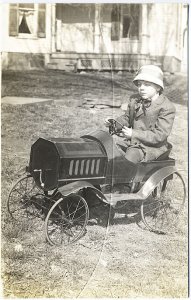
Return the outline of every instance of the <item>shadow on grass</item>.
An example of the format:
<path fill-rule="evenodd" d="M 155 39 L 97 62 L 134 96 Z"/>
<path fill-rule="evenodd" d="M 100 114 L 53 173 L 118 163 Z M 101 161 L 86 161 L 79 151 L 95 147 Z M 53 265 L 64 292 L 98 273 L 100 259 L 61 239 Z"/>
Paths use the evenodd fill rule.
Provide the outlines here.
<path fill-rule="evenodd" d="M 119 208 L 115 208 L 115 209 L 101 202 L 96 205 L 89 206 L 90 214 L 88 225 L 99 225 L 104 227 L 108 226 L 108 218 L 109 220 L 109 224 L 112 225 L 126 225 L 130 224 L 135 223 L 139 224 L 141 222 L 140 203 L 136 203 L 132 201 L 127 201 L 129 202 L 124 205 L 124 204 Z"/>
<path fill-rule="evenodd" d="M 126 91 L 130 93 L 136 92 L 136 88 L 132 82 L 134 74 L 127 72 L 118 73 L 100 72 L 75 73 L 58 70 L 20 71 L 7 71 L 3 71 L 2 76 L 2 96 L 32 97 L 49 98 L 55 98 L 67 100 L 67 97 L 78 95 L 81 96 L 86 93 L 91 94 L 95 97 L 100 95 L 102 97 L 103 95 L 108 96 L 112 93 L 116 93 L 120 98 L 120 91 Z M 188 92 L 187 77 L 179 74 L 165 75 L 164 81 L 165 83 L 165 88 L 164 93 L 172 102 L 180 104 L 187 105 L 188 99 Z"/>

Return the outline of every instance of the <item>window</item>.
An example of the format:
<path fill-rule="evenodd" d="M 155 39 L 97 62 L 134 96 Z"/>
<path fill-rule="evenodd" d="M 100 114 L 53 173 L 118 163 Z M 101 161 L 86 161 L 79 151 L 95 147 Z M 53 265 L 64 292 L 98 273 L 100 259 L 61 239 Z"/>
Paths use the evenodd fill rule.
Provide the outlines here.
<path fill-rule="evenodd" d="M 136 4 L 132 4 L 130 5 L 126 5 L 122 7 L 122 38 L 138 39 L 139 37 L 139 21 L 140 9 L 140 5 Z"/>
<path fill-rule="evenodd" d="M 45 30 L 46 6 L 45 4 L 25 3 L 12 3 L 14 4 L 10 4 L 9 27 L 9 35 L 11 36 L 15 36 L 36 37 L 45 37 Z"/>
<path fill-rule="evenodd" d="M 123 31 L 122 36 L 123 38 L 128 37 L 128 36 L 130 32 L 130 28 L 132 23 L 132 19 L 131 16 L 127 15 L 123 15 Z"/>
<path fill-rule="evenodd" d="M 113 41 L 118 40 L 121 38 L 138 39 L 139 37 L 139 27 L 140 9 L 140 5 L 138 4 L 124 4 L 120 5 L 118 4 L 114 4 L 111 13 L 111 40 Z"/>
<path fill-rule="evenodd" d="M 30 34 L 35 35 L 36 31 L 35 25 L 36 25 L 35 19 L 36 15 L 36 12 L 34 8 L 34 4 L 18 4 L 18 33 L 21 34 Z"/>

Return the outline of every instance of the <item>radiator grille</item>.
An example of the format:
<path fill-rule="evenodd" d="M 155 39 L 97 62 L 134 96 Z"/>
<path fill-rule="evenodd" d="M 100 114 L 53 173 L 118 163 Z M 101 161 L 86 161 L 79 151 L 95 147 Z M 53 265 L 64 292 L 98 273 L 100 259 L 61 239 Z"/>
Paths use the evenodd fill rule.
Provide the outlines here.
<path fill-rule="evenodd" d="M 69 176 L 87 176 L 89 175 L 94 176 L 92 175 L 96 176 L 99 174 L 100 168 L 100 159 L 81 159 L 83 160 L 77 159 L 79 160 L 71 160 L 69 166 Z"/>

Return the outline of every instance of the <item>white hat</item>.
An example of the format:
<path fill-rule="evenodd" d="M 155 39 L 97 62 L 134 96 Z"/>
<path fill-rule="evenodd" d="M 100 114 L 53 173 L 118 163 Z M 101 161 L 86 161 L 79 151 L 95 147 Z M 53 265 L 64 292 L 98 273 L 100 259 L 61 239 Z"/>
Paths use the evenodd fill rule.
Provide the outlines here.
<path fill-rule="evenodd" d="M 154 84 L 158 85 L 163 89 L 164 89 L 163 78 L 163 73 L 161 69 L 157 66 L 153 65 L 145 65 L 140 68 L 136 76 L 133 81 L 133 82 L 137 87 L 137 81 L 142 80 L 154 83 Z"/>

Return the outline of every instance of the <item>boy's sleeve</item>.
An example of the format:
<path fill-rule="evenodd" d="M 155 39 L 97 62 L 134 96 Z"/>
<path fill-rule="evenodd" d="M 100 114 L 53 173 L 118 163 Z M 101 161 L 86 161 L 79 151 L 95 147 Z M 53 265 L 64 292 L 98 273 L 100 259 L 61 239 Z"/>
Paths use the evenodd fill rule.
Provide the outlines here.
<path fill-rule="evenodd" d="M 127 109 L 125 112 L 125 114 L 117 118 L 116 117 L 116 121 L 120 122 L 120 125 L 121 123 L 124 127 L 125 126 L 129 127 L 129 116 L 130 104 L 128 104 Z M 121 127 L 117 122 L 116 127 L 117 125 L 117 129 L 122 129 L 119 127 Z"/>
<path fill-rule="evenodd" d="M 135 103 L 139 96 L 137 95 L 139 94 L 133 94 L 132 96 L 131 94 L 129 101 L 126 112 L 125 113 L 125 114 L 115 119 L 120 122 L 123 126 L 130 127 L 130 113 L 134 111 L 134 109 Z M 118 129 L 120 129 L 119 127 Z"/>
<path fill-rule="evenodd" d="M 131 142 L 133 143 L 140 142 L 148 146 L 160 146 L 160 143 L 164 142 L 167 138 L 171 132 L 175 116 L 175 110 L 174 106 L 167 107 L 161 109 L 157 120 L 154 126 L 147 130 L 143 130 L 133 129 L 132 134 Z"/>

